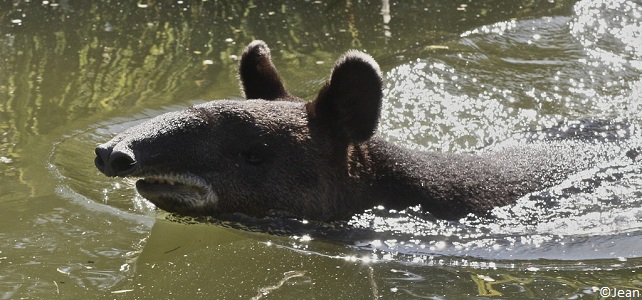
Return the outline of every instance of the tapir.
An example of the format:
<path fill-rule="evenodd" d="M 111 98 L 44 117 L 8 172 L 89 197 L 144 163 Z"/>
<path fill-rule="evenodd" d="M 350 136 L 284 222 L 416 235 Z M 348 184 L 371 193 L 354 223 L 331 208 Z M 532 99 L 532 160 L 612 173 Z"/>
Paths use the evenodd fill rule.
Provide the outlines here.
<path fill-rule="evenodd" d="M 161 209 L 178 214 L 193 216 L 239 213 L 254 217 L 264 216 L 271 211 L 282 211 L 302 218 L 323 221 L 348 219 L 355 214 L 376 206 L 399 210 L 416 205 L 437 218 L 450 220 L 462 218 L 470 214 L 483 215 L 494 207 L 508 205 L 528 194 L 559 183 L 571 174 L 596 165 L 604 156 L 580 144 L 572 142 L 547 142 L 510 145 L 493 150 L 468 153 L 425 152 L 407 149 L 387 141 L 376 133 L 383 99 L 382 76 L 379 66 L 371 56 L 353 49 L 340 57 L 314 100 L 306 101 L 290 94 L 286 89 L 271 59 L 270 50 L 264 41 L 253 41 L 245 49 L 240 59 L 239 76 L 246 100 L 217 100 L 193 106 L 181 111 L 167 113 L 125 130 L 106 143 L 96 147 L 95 166 L 107 176 L 141 178 L 135 183 L 138 193 Z"/>

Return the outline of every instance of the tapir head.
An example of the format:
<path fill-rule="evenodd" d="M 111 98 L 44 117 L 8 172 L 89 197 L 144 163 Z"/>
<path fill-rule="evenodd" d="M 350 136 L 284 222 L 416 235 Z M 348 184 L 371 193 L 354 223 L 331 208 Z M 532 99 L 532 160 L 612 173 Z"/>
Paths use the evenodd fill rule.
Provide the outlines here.
<path fill-rule="evenodd" d="M 273 209 L 315 219 L 328 219 L 348 201 L 351 193 L 348 156 L 349 149 L 369 139 L 376 129 L 382 98 L 382 85 L 379 67 L 371 57 L 361 52 L 349 51 L 338 60 L 332 71 L 330 78 L 313 101 L 307 102 L 288 94 L 270 58 L 270 51 L 263 41 L 254 41 L 247 46 L 240 61 L 240 79 L 247 101 L 220 100 L 194 106 L 183 111 L 167 113 L 124 131 L 108 142 L 97 147 L 95 165 L 105 176 L 138 177 L 136 188 L 140 194 L 161 209 L 187 215 L 213 215 L 238 212 L 258 217 Z"/>

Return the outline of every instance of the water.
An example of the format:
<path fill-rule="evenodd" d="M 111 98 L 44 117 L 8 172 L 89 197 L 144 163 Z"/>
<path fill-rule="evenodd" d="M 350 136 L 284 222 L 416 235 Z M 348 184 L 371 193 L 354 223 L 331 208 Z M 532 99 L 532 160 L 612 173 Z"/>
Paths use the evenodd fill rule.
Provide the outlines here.
<path fill-rule="evenodd" d="M 626 150 L 640 144 L 642 77 L 642 3 L 635 1 L 582 1 L 496 1 L 492 4 L 408 1 L 402 3 L 372 2 L 342 2 L 224 3 L 209 1 L 180 1 L 164 4 L 128 1 L 27 1 L 1 4 L 0 26 L 0 224 L 0 298 L 120 298 L 135 299 L 166 298 L 384 299 L 501 297 L 506 298 L 599 298 L 600 288 L 641 289 L 639 272 L 642 261 L 642 165 L 626 159 Z M 365 49 L 379 61 L 385 73 L 386 95 L 379 132 L 387 138 L 413 148 L 441 151 L 477 151 L 532 139 L 580 139 L 602 144 L 620 142 L 624 147 L 612 147 L 613 160 L 572 177 L 558 186 L 526 196 L 514 205 L 495 209 L 489 218 L 469 217 L 456 222 L 437 220 L 412 208 L 397 212 L 378 207 L 353 217 L 347 224 L 317 224 L 300 220 L 268 220 L 245 223 L 185 219 L 161 213 L 136 193 L 130 180 L 105 178 L 93 166 L 93 148 L 123 129 L 162 113 L 205 101 L 201 99 L 240 98 L 235 76 L 237 55 L 252 38 L 265 39 L 273 50 L 273 57 L 291 93 L 309 98 L 315 95 L 336 58 L 348 48 Z"/>
<path fill-rule="evenodd" d="M 541 133 L 542 138 L 576 138 L 581 134 L 583 139 L 605 141 L 627 137 L 632 144 L 639 144 L 641 48 L 642 44 L 634 37 L 640 37 L 640 7 L 626 2 L 601 6 L 589 1 L 576 4 L 573 15 L 501 22 L 463 32 L 460 38 L 444 43 L 442 49 L 456 49 L 456 54 L 441 50 L 428 58 L 419 59 L 388 71 L 387 92 L 389 101 L 384 104 L 381 132 L 392 140 L 420 149 L 446 151 L 469 151 L 513 138 L 517 132 L 532 134 Z M 380 230 L 388 231 L 411 225 L 405 231 L 429 237 L 412 246 L 414 253 L 479 257 L 495 259 L 549 259 L 582 260 L 640 256 L 640 236 L 635 234 L 642 227 L 640 197 L 640 164 L 628 162 L 625 156 L 628 144 L 611 162 L 580 174 L 555 187 L 522 199 L 515 205 L 496 209 L 491 220 L 470 220 L 453 224 L 446 222 L 416 222 L 416 216 L 397 215 L 392 223 L 389 217 L 367 216 L 356 224 L 381 225 Z M 593 120 L 581 120 L 587 116 L 612 120 L 623 119 L 623 123 L 614 121 L 603 123 Z M 552 135 L 545 127 L 563 127 Z M 621 9 L 629 11 L 631 15 L 622 15 Z"/>

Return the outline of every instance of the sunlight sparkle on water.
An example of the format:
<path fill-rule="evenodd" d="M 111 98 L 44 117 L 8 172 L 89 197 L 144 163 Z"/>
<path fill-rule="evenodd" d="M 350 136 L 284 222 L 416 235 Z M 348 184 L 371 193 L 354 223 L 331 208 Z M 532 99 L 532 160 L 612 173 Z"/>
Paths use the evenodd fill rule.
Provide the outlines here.
<path fill-rule="evenodd" d="M 461 34 L 461 37 L 466 37 L 470 35 L 483 33 L 484 34 L 490 34 L 490 33 L 494 34 L 503 35 L 506 31 L 515 27 L 516 25 L 516 21 L 513 20 L 509 21 L 496 23 L 492 25 L 482 26 L 482 27 L 467 31 Z"/>
<path fill-rule="evenodd" d="M 616 70 L 620 70 L 627 65 L 639 68 L 639 62 L 642 57 L 642 25 L 642 6 L 630 1 L 622 0 L 615 0 L 611 1 L 600 1 L 602 9 L 596 9 L 595 1 L 583 1 L 575 5 L 575 9 L 577 18 L 570 24 L 571 31 L 578 40 L 584 45 L 590 56 L 594 57 L 605 63 L 611 68 L 616 68 Z M 628 52 L 635 57 L 638 63 L 628 64 L 628 58 L 622 54 L 605 49 L 605 43 L 611 44 L 618 43 Z M 617 11 L 618 18 L 609 19 L 603 17 L 608 10 Z"/>

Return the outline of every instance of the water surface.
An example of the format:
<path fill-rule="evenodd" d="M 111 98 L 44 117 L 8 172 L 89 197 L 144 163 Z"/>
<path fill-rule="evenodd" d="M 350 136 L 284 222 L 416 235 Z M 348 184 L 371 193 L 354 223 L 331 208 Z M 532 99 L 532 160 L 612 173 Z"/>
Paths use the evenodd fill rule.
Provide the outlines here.
<path fill-rule="evenodd" d="M 18 1 L 0 4 L 0 226 L 0 298 L 78 298 L 175 299 L 196 298 L 355 299 L 470 298 L 497 296 L 508 298 L 599 298 L 599 288 L 641 289 L 639 271 L 642 260 L 642 165 L 626 159 L 626 150 L 640 144 L 642 77 L 642 4 L 638 1 L 495 1 L 485 4 L 444 1 L 365 1 L 253 2 L 179 1 L 163 3 L 142 1 L 68 1 Z M 335 59 L 348 48 L 364 49 L 380 62 L 385 76 L 385 101 L 379 133 L 393 141 L 418 149 L 440 151 L 481 151 L 507 143 L 538 139 L 581 139 L 597 145 L 621 143 L 622 147 L 608 147 L 612 160 L 578 174 L 558 186 L 524 197 L 514 205 L 496 209 L 489 218 L 466 218 L 456 222 L 439 221 L 414 209 L 391 211 L 377 207 L 356 216 L 346 224 L 321 225 L 301 220 L 287 220 L 288 230 L 269 223 L 241 229 L 239 224 L 195 221 L 166 215 L 137 195 L 130 180 L 105 178 L 93 166 L 93 148 L 122 130 L 156 115 L 212 99 L 241 98 L 235 78 L 238 53 L 255 37 L 266 41 L 290 92 L 311 99 L 324 82 Z"/>

